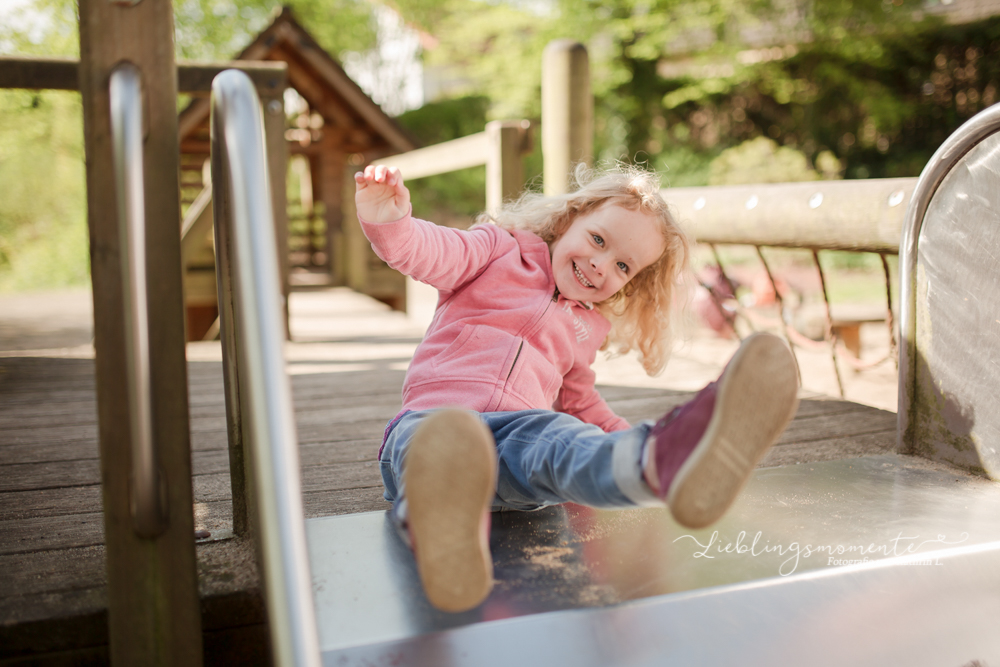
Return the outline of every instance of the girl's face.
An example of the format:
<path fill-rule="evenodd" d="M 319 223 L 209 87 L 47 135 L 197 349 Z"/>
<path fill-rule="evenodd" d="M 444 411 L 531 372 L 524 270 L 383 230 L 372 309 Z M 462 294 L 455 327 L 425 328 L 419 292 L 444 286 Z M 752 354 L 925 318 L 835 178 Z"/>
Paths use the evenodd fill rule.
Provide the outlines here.
<path fill-rule="evenodd" d="M 614 295 L 633 277 L 660 257 L 666 246 L 658 220 L 645 212 L 630 210 L 615 204 L 606 204 L 576 218 L 564 234 L 551 245 L 553 274 L 558 291 L 568 299 L 598 303 Z"/>

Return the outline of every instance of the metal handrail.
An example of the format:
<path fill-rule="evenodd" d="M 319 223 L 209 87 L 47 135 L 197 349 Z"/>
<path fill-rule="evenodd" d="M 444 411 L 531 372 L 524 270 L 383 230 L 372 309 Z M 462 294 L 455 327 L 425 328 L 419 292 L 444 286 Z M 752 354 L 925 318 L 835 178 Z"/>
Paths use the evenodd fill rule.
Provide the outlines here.
<path fill-rule="evenodd" d="M 913 384 L 916 380 L 914 367 L 916 342 L 917 255 L 919 238 L 927 210 L 933 197 L 949 172 L 965 155 L 986 138 L 1000 130 L 1000 105 L 994 105 L 978 113 L 952 133 L 933 155 L 919 177 L 905 215 L 899 251 L 900 295 L 899 339 L 900 343 L 897 420 L 897 446 L 902 451 L 906 450 L 909 402 L 915 391 Z"/>
<path fill-rule="evenodd" d="M 110 77 L 110 110 L 119 235 L 125 318 L 125 342 L 130 421 L 130 452 L 131 456 L 130 489 L 131 514 L 135 533 L 146 538 L 153 538 L 163 533 L 167 525 L 166 496 L 159 470 L 155 439 L 152 426 L 151 385 L 147 290 L 143 158 L 142 84 L 139 70 L 130 63 L 123 63 L 115 68 Z"/>
<path fill-rule="evenodd" d="M 220 303 L 221 328 L 236 333 L 240 349 L 238 363 L 242 396 L 247 400 L 245 412 L 251 446 L 264 586 L 274 658 L 277 665 L 320 665 L 320 655 L 302 503 L 298 448 L 290 386 L 283 359 L 283 316 L 270 186 L 265 156 L 263 122 L 259 99 L 250 78 L 238 70 L 226 70 L 213 80 L 211 112 L 212 181 L 215 185 L 214 214 L 216 229 L 217 270 L 220 276 L 232 270 L 235 299 L 235 330 Z M 232 267 L 227 266 L 229 254 L 219 236 L 224 227 L 232 246 Z"/>

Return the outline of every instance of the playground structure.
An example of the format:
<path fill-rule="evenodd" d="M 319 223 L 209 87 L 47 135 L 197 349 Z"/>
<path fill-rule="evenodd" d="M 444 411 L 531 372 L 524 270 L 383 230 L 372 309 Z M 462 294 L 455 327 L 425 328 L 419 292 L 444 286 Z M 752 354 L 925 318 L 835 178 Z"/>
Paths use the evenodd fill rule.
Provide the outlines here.
<path fill-rule="evenodd" d="M 572 614 L 555 610 L 586 606 L 579 597 L 506 611 L 492 618 L 556 611 L 496 625 L 477 615 L 454 619 L 435 615 L 421 603 L 404 552 L 388 540 L 380 514 L 303 521 L 294 432 L 280 354 L 281 302 L 276 253 L 267 238 L 274 228 L 268 160 L 246 137 L 264 135 L 259 107 L 246 80 L 228 72 L 217 80 L 212 152 L 215 187 L 229 186 L 213 203 L 217 243 L 235 532 L 256 535 L 262 560 L 272 649 L 278 664 L 307 664 L 357 662 L 392 656 L 402 664 L 504 664 L 515 658 L 528 664 L 581 664 L 690 662 L 705 643 L 720 661 L 767 647 L 760 660 L 842 663 L 876 646 L 875 628 L 858 622 L 833 641 L 823 627 L 879 593 L 894 624 L 917 638 L 890 637 L 891 656 L 905 655 L 911 665 L 968 651 L 968 658 L 998 659 L 987 622 L 996 608 L 998 537 L 981 515 L 996 515 L 997 489 L 986 482 L 970 482 L 953 492 L 948 473 L 925 474 L 899 457 L 827 466 L 814 476 L 806 469 L 760 473 L 725 531 L 763 512 L 774 527 L 786 525 L 767 505 L 778 493 L 793 499 L 816 492 L 814 505 L 849 518 L 818 533 L 817 539 L 837 539 L 867 518 L 877 525 L 896 525 L 906 515 L 927 531 L 956 525 L 975 533 L 974 543 L 935 552 L 950 567 L 927 574 L 896 561 L 777 581 L 748 570 L 705 582 L 656 589 L 663 596 Z M 177 163 L 176 73 L 172 58 L 170 6 L 146 0 L 130 5 L 82 0 L 80 86 L 84 101 L 95 304 L 95 339 L 108 583 L 110 659 L 117 664 L 200 664 L 202 651 L 194 552 L 187 382 L 185 374 Z M 878 219 L 898 220 L 896 191 L 913 192 L 904 236 L 903 325 L 900 395 L 901 452 L 928 455 L 996 475 L 989 408 L 968 409 L 977 395 L 987 400 L 997 380 L 987 365 L 949 356 L 967 348 L 970 335 L 989 331 L 990 322 L 949 325 L 947 338 L 927 325 L 965 312 L 952 293 L 939 286 L 955 283 L 956 250 L 945 251 L 943 268 L 935 240 L 944 222 L 980 221 L 997 191 L 981 178 L 995 146 L 1000 114 L 991 108 L 945 145 L 911 191 L 906 184 L 872 183 L 871 201 L 885 202 Z M 149 372 L 150 430 L 155 436 L 153 484 L 140 488 L 133 423 L 137 421 L 127 344 L 132 311 L 122 268 L 124 249 L 112 125 L 110 75 L 124 60 L 132 63 L 142 82 L 149 127 L 142 161 L 145 182 L 159 185 L 145 190 L 146 275 L 149 293 Z M 524 127 L 517 123 L 487 129 L 483 161 L 500 175 L 524 147 Z M 505 528 L 510 543 L 545 542 L 574 518 L 548 511 Z M 842 237 L 829 233 L 821 245 L 800 228 L 787 235 L 789 245 L 832 249 L 855 243 L 862 233 L 854 227 Z M 868 487 L 873 503 L 829 500 L 812 488 L 817 485 Z M 774 642 L 775 632 L 807 606 L 814 617 L 793 642 Z M 709 241 L 782 245 L 776 233 L 705 236 Z M 727 192 L 704 189 L 692 200 L 692 210 L 702 211 Z M 996 281 L 985 279 L 960 292 L 987 302 Z M 153 493 L 161 502 L 148 522 L 132 508 L 157 505 L 136 500 L 139 493 Z M 357 564 L 378 569 L 376 591 L 361 585 Z M 891 232 L 856 249 L 892 252 Z M 947 373 L 972 367 L 974 380 L 959 389 Z M 820 205 L 785 213 L 790 220 L 824 213 Z M 551 51 L 571 63 L 581 50 L 565 44 Z M 350 602 L 358 593 L 376 607 L 371 617 Z M 511 171 L 492 191 L 490 202 L 507 195 Z M 824 183 L 826 209 L 838 211 L 835 188 Z M 565 144 L 570 162 L 582 158 L 571 134 Z M 922 650 L 921 637 L 934 638 L 940 639 L 938 653 Z M 949 601 L 939 609 L 913 602 L 913 597 Z M 706 585 L 720 586 L 707 595 L 675 593 Z M 971 266 L 989 276 L 991 262 L 981 256 Z M 513 601 L 544 598 L 544 585 Z M 315 604 L 303 563 L 312 564 Z M 737 193 L 730 200 L 747 211 L 749 199 Z M 974 217 L 955 208 L 965 202 L 977 207 Z M 335 558 L 330 553 L 347 542 L 356 546 Z M 885 652 L 867 654 L 869 664 L 884 662 Z M 650 518 L 637 519 L 638 532 L 648 532 Z M 989 233 L 975 249 L 989 255 Z M 320 610 L 318 635 L 309 609 Z M 245 156 L 226 155 L 224 150 L 246 149 Z M 963 503 L 978 511 L 962 514 Z"/>
<path fill-rule="evenodd" d="M 339 64 L 322 49 L 286 8 L 237 55 L 235 60 L 284 64 L 287 69 L 287 89 L 295 92 L 301 104 L 294 128 L 285 129 L 285 85 L 274 95 L 261 95 L 265 108 L 268 161 L 273 164 L 275 226 L 283 294 L 286 299 L 293 282 L 302 287 L 346 285 L 401 309 L 404 301 L 403 277 L 378 262 L 353 219 L 350 191 L 353 168 L 383 155 L 415 149 L 415 142 L 353 82 Z M 182 233 L 185 262 L 185 295 L 189 341 L 218 336 L 218 313 L 213 249 L 206 239 L 212 234 L 211 185 L 205 182 L 204 166 L 210 154 L 209 99 L 200 95 L 181 111 L 178 121 L 181 153 L 182 201 L 189 204 Z M 291 159 L 301 182 L 299 202 L 286 202 L 285 172 Z"/>

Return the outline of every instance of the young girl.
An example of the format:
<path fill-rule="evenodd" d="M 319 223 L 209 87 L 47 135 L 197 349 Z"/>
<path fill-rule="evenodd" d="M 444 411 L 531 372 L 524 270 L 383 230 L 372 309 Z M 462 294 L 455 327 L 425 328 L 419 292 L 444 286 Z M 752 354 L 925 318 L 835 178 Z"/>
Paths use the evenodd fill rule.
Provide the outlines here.
<path fill-rule="evenodd" d="M 660 196 L 656 176 L 630 167 L 602 174 L 578 173 L 579 190 L 556 197 L 532 195 L 467 231 L 442 227 L 411 217 L 409 194 L 397 169 L 370 166 L 356 175 L 357 216 L 376 253 L 392 267 L 440 290 L 436 314 L 408 369 L 403 388 L 403 411 L 388 424 L 379 456 L 387 501 L 393 502 L 393 517 L 413 548 L 425 594 L 435 607 L 456 613 L 481 603 L 492 588 L 492 561 L 489 549 L 490 511 L 503 508 L 529 510 L 567 501 L 604 509 L 667 504 L 677 522 L 701 528 L 717 520 L 729 507 L 757 464 L 795 413 L 798 377 L 792 356 L 780 339 L 763 333 L 748 338 L 718 380 L 656 422 L 631 426 L 612 411 L 596 390 L 592 365 L 599 349 L 636 350 L 650 375 L 663 369 L 669 350 L 669 312 L 674 289 L 687 262 L 688 242 Z"/>

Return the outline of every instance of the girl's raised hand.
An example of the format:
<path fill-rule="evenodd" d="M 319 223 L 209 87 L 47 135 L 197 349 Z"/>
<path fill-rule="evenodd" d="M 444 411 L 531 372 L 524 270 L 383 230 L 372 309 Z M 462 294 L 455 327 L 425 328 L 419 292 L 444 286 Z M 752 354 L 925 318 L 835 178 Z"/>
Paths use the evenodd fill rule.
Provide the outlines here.
<path fill-rule="evenodd" d="M 356 188 L 356 206 L 359 217 L 368 222 L 383 223 L 401 219 L 410 212 L 410 195 L 408 189 L 404 186 L 402 176 L 397 168 L 380 165 L 376 166 L 370 165 L 355 174 Z"/>

